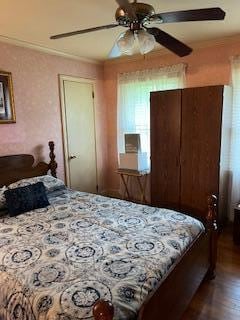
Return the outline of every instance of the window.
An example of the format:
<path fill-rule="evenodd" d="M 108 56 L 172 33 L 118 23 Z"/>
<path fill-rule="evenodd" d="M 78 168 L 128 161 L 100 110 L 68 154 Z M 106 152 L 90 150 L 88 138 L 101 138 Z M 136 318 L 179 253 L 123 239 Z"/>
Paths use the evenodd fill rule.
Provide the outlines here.
<path fill-rule="evenodd" d="M 157 69 L 146 70 L 120 74 L 118 80 L 118 153 L 125 153 L 124 134 L 127 133 L 139 133 L 141 138 L 141 152 L 148 152 L 148 163 L 150 168 L 150 92 L 172 89 L 184 88 L 185 72 L 186 66 L 183 64 Z"/>

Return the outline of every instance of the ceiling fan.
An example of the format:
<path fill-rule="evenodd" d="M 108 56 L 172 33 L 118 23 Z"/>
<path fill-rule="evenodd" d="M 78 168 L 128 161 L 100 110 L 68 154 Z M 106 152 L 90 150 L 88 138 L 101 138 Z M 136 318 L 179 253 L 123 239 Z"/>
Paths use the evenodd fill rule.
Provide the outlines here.
<path fill-rule="evenodd" d="M 160 13 L 155 13 L 153 6 L 145 3 L 141 3 L 136 0 L 133 2 L 129 2 L 129 0 L 116 0 L 119 6 L 115 13 L 116 23 L 65 33 L 52 36 L 49 39 L 58 39 L 86 33 L 96 31 L 107 29 L 111 29 L 119 26 L 128 28 L 128 30 L 121 34 L 118 38 L 110 54 L 110 57 L 116 57 L 122 54 L 133 54 L 134 50 L 135 40 L 138 40 L 139 49 L 142 54 L 145 54 L 154 49 L 156 42 L 173 52 L 181 57 L 188 55 L 192 52 L 192 49 L 172 36 L 156 27 L 151 27 L 151 23 L 158 24 L 179 22 L 196 21 L 219 20 L 224 20 L 225 16 L 225 12 L 219 7 L 190 10 Z"/>

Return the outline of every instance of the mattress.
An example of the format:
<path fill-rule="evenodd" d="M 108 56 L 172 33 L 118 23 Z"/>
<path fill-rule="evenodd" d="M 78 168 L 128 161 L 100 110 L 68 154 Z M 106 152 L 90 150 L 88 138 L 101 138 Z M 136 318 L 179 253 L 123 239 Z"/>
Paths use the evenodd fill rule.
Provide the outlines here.
<path fill-rule="evenodd" d="M 67 320 L 92 319 L 92 306 L 99 299 L 104 299 L 113 303 L 115 311 L 115 319 L 135 319 L 142 303 L 161 281 L 175 261 L 179 258 L 204 229 L 201 222 L 191 217 L 175 211 L 147 206 L 101 196 L 64 189 L 51 194 L 49 200 L 51 205 L 43 209 L 39 209 L 14 217 L 0 218 L 0 319 L 57 320 Z"/>

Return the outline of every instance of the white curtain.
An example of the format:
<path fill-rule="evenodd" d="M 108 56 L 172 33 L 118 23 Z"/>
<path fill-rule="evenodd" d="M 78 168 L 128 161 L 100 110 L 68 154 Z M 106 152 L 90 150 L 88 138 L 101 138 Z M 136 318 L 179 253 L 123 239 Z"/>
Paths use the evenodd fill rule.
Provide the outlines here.
<path fill-rule="evenodd" d="M 230 175 L 231 175 L 229 192 L 230 190 L 230 198 L 229 209 L 230 219 L 234 218 L 233 217 L 233 211 L 234 207 L 240 200 L 240 57 L 234 57 L 232 60 L 232 87 L 233 91 L 232 104 L 231 131 L 230 155 L 229 162 Z"/>
<path fill-rule="evenodd" d="M 185 82 L 185 73 L 186 65 L 184 64 L 177 65 L 155 69 L 146 70 L 119 74 L 118 79 L 118 153 L 125 153 L 124 134 L 129 133 L 139 133 L 141 138 L 141 152 L 148 152 L 148 162 L 150 168 L 150 92 L 163 90 L 184 88 Z"/>

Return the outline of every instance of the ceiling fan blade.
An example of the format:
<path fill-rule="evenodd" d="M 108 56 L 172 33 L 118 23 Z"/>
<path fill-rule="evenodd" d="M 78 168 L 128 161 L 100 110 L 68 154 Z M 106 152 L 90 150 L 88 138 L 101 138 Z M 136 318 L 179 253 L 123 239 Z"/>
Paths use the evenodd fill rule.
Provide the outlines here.
<path fill-rule="evenodd" d="M 135 11 L 133 7 L 129 1 L 130 0 L 116 0 L 117 4 L 118 2 L 119 7 L 120 7 L 125 10 L 130 18 L 134 20 L 138 18 L 137 17 Z"/>
<path fill-rule="evenodd" d="M 74 31 L 72 32 L 64 33 L 56 35 L 50 37 L 50 39 L 58 39 L 72 36 L 81 34 L 85 34 L 85 33 L 97 31 L 102 30 L 114 28 L 119 26 L 119 24 L 118 24 L 114 23 L 116 24 L 112 24 L 101 26 L 96 27 L 80 30 Z"/>
<path fill-rule="evenodd" d="M 220 8 L 216 7 L 214 8 L 210 8 L 191 10 L 182 11 L 170 12 L 162 13 L 151 16 L 152 19 L 159 19 L 160 22 L 165 23 L 181 22 L 194 21 L 218 20 L 224 20 L 225 16 L 225 12 Z"/>
<path fill-rule="evenodd" d="M 155 37 L 155 40 L 161 45 L 165 47 L 176 54 L 181 57 L 189 55 L 192 51 L 192 49 L 183 43 L 178 40 L 167 33 L 157 28 L 147 28 L 146 30 Z"/>

